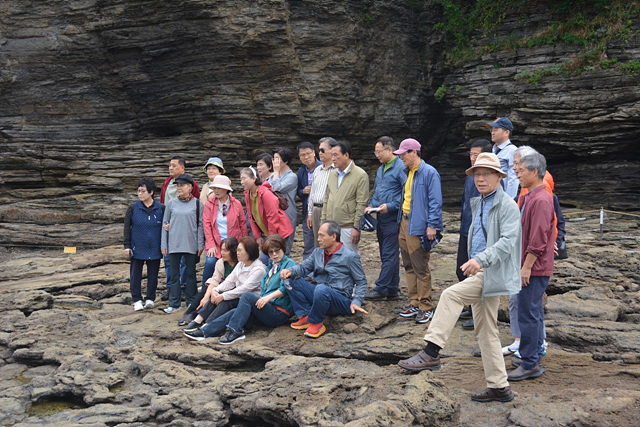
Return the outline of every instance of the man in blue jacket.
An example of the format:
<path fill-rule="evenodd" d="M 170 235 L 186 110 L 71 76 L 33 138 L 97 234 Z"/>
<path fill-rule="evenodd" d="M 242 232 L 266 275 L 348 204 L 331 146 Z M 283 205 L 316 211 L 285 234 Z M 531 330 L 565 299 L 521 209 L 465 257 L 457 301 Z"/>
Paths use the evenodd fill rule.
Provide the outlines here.
<path fill-rule="evenodd" d="M 306 220 L 307 216 L 309 195 L 311 190 L 311 186 L 313 181 L 313 173 L 316 167 L 323 163 L 316 159 L 314 147 L 310 142 L 306 141 L 298 145 L 297 149 L 298 157 L 302 164 L 297 173 L 298 180 L 297 195 L 302 200 L 302 207 L 303 219 L 302 224 L 304 248 L 302 256 L 304 260 L 311 254 L 315 247 L 313 230 L 309 228 Z"/>
<path fill-rule="evenodd" d="M 302 279 L 298 279 L 289 285 L 285 283 L 295 314 L 301 316 L 299 320 L 290 325 L 295 329 L 306 329 L 305 336 L 316 339 L 326 331 L 323 321 L 326 314 L 333 315 L 352 315 L 357 311 L 368 314 L 362 307 L 367 287 L 366 277 L 358 254 L 350 250 L 340 242 L 341 229 L 337 222 L 328 220 L 322 223 L 318 232 L 318 246 L 307 259 L 291 268 L 282 270 L 279 276 L 283 279 L 305 277 L 311 273 L 318 284 L 313 285 Z"/>
<path fill-rule="evenodd" d="M 421 145 L 416 139 L 406 139 L 401 142 L 399 149 L 393 152 L 398 155 L 406 167 L 408 176 L 402 192 L 403 196 L 401 207 L 398 212 L 399 232 L 399 242 L 406 279 L 410 304 L 398 314 L 406 318 L 415 318 L 416 324 L 424 324 L 430 321 L 433 315 L 433 304 L 431 300 L 431 275 L 428 263 L 430 256 L 430 252 L 425 252 L 422 246 L 421 237 L 432 241 L 436 238 L 437 232 L 443 231 L 442 208 L 442 199 L 440 177 L 436 169 L 422 160 L 420 155 Z"/>
<path fill-rule="evenodd" d="M 402 191 L 407 177 L 404 171 L 404 165 L 393 153 L 396 147 L 392 138 L 387 136 L 381 136 L 375 144 L 374 153 L 382 165 L 378 169 L 371 199 L 365 212 L 377 211 L 377 234 L 381 263 L 381 270 L 374 289 L 366 293 L 365 300 L 394 300 L 399 299 L 399 248 L 397 215 L 402 202 Z"/>
<path fill-rule="evenodd" d="M 481 153 L 473 166 L 466 171 L 467 175 L 473 176 L 475 184 L 482 197 L 473 198 L 471 202 L 473 215 L 469 235 L 468 249 L 470 260 L 461 266 L 462 272 L 467 276 L 465 280 L 446 289 L 442 294 L 434 317 L 424 338 L 427 343 L 426 347 L 411 358 L 397 362 L 400 367 L 413 372 L 424 370 L 437 370 L 441 367 L 439 353 L 444 346 L 454 327 L 464 304 L 471 304 L 476 323 L 475 330 L 482 358 L 487 388 L 483 391 L 471 394 L 471 399 L 480 402 L 498 401 L 509 402 L 515 397 L 509 386 L 498 333 L 497 316 L 501 296 L 520 292 L 521 227 L 519 210 L 513 199 L 501 188 L 500 180 L 507 175 L 501 170 L 499 157 L 492 153 Z"/>

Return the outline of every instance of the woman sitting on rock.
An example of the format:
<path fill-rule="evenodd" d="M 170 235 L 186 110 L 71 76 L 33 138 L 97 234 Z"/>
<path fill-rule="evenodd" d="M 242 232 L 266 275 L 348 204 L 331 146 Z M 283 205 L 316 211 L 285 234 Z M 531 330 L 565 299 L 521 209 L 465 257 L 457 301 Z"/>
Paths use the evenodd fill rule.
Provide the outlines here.
<path fill-rule="evenodd" d="M 130 204 L 125 215 L 124 228 L 124 251 L 126 256 L 131 259 L 130 268 L 130 289 L 135 311 L 154 307 L 160 262 L 162 257 L 161 248 L 161 237 L 164 206 L 153 199 L 156 189 L 153 179 L 145 177 L 138 182 L 137 193 L 139 200 Z M 143 266 L 146 262 L 147 268 L 147 287 L 144 306 L 142 302 L 141 283 Z"/>
<path fill-rule="evenodd" d="M 221 242 L 220 247 L 220 259 L 216 262 L 213 274 L 205 283 L 196 299 L 188 308 L 183 317 L 177 325 L 184 326 L 190 324 L 199 314 L 201 317 L 198 323 L 202 324 L 202 318 L 206 319 L 218 305 L 214 304 L 207 304 L 210 300 L 214 288 L 216 287 L 229 276 L 238 262 L 237 254 L 238 240 L 233 237 L 228 237 Z M 204 310 L 205 304 L 207 308 Z"/>
<path fill-rule="evenodd" d="M 205 282 L 212 277 L 215 266 L 220 256 L 220 250 L 221 240 L 229 237 L 233 237 L 239 239 L 248 235 L 247 227 L 244 209 L 239 201 L 231 195 L 232 191 L 230 179 L 223 175 L 216 175 L 209 187 L 213 190 L 214 197 L 209 198 L 204 207 L 203 219 L 203 223 L 205 238 L 205 263 L 202 275 L 202 286 L 205 287 Z M 201 302 L 197 300 L 197 305 Z"/>
<path fill-rule="evenodd" d="M 170 230 L 163 228 L 161 244 L 162 253 L 165 257 L 168 253 L 171 265 L 179 267 L 181 258 L 184 257 L 186 268 L 186 289 L 185 293 L 187 305 L 192 303 L 197 293 L 196 274 L 196 263 L 204 249 L 204 234 L 202 224 L 203 203 L 191 194 L 191 190 L 194 184 L 193 180 L 189 174 L 181 174 L 175 180 L 178 197 L 170 200 L 166 206 L 163 219 L 163 224 L 170 224 Z M 164 309 L 165 313 L 172 313 L 180 309 L 181 303 L 180 268 L 170 268 L 170 284 L 169 307 Z"/>
<path fill-rule="evenodd" d="M 184 332 L 189 339 L 202 340 L 208 337 L 219 336 L 228 328 L 227 334 L 218 341 L 222 344 L 229 344 L 245 338 L 244 327 L 250 317 L 269 327 L 276 327 L 286 323 L 290 317 L 293 310 L 284 282 L 280 277 L 280 272 L 286 268 L 290 268 L 295 265 L 294 261 L 285 255 L 286 241 L 278 234 L 266 238 L 262 248 L 263 252 L 268 254 L 270 258 L 266 272 L 260 282 L 260 296 L 253 293 L 244 293 L 241 297 L 237 307 L 203 327 L 190 332 Z"/>
<path fill-rule="evenodd" d="M 246 292 L 258 294 L 260 289 L 260 278 L 264 275 L 265 266 L 259 259 L 259 248 L 255 240 L 251 237 L 244 237 L 238 240 L 237 253 L 238 263 L 226 279 L 216 286 L 208 286 L 209 297 L 203 297 L 204 304 L 202 308 L 202 315 L 198 314 L 192 322 L 183 329 L 186 331 L 192 331 L 220 317 L 237 306 L 241 295 Z"/>
<path fill-rule="evenodd" d="M 259 245 L 263 245 L 264 237 L 274 234 L 278 234 L 286 238 L 291 235 L 294 231 L 288 218 L 283 210 L 279 208 L 279 201 L 277 196 L 273 192 L 269 183 L 267 182 L 262 183 L 260 178 L 253 167 L 248 167 L 241 170 L 241 184 L 244 188 L 245 204 L 247 210 L 252 232 Z"/>

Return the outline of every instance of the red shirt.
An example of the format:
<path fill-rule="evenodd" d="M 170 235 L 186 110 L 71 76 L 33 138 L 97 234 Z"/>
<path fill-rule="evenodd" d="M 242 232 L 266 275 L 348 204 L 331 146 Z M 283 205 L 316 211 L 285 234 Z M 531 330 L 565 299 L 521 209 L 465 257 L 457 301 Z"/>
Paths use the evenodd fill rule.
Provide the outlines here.
<path fill-rule="evenodd" d="M 521 198 L 522 202 L 521 218 L 522 230 L 522 257 L 521 266 L 523 265 L 528 253 L 531 253 L 537 257 L 531 271 L 531 276 L 552 276 L 554 265 L 554 231 L 555 227 L 554 222 L 554 210 L 553 199 L 545 190 L 544 184 L 525 195 Z"/>
<path fill-rule="evenodd" d="M 326 250 L 324 252 L 324 264 L 326 267 L 327 262 L 330 260 L 331 256 L 335 253 L 342 247 L 342 243 L 340 242 L 334 251 L 330 253 Z"/>

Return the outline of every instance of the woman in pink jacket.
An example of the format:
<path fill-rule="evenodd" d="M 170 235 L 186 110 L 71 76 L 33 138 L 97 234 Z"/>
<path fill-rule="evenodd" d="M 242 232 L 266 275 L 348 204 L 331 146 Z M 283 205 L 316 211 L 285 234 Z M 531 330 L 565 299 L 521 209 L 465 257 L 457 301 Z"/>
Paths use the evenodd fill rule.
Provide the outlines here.
<path fill-rule="evenodd" d="M 220 247 L 221 241 L 229 237 L 233 237 L 239 239 L 248 235 L 246 223 L 246 219 L 243 208 L 240 202 L 230 194 L 232 191 L 230 179 L 223 175 L 217 175 L 214 179 L 210 186 L 213 190 L 215 196 L 208 199 L 205 205 L 203 213 L 203 223 L 205 239 L 205 253 L 206 255 L 202 278 L 202 286 L 205 286 L 205 282 L 212 277 L 216 263 L 221 256 Z"/>
<path fill-rule="evenodd" d="M 277 196 L 272 192 L 270 184 L 267 182 L 262 183 L 260 178 L 252 167 L 242 169 L 241 174 L 241 184 L 244 189 L 245 201 L 252 232 L 257 241 L 259 246 L 261 246 L 265 237 L 274 234 L 279 234 L 285 239 L 294 232 L 293 228 L 290 221 L 283 210 L 279 209 L 279 202 Z"/>

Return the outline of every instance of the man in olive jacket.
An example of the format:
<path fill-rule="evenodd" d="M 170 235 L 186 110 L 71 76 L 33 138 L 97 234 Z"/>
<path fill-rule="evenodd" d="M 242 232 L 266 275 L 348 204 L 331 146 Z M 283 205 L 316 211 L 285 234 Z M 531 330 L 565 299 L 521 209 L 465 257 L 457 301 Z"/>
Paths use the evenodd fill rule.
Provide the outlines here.
<path fill-rule="evenodd" d="M 498 334 L 497 317 L 500 296 L 520 292 L 521 225 L 520 213 L 516 204 L 502 189 L 500 181 L 506 175 L 500 168 L 500 161 L 494 153 L 481 153 L 473 166 L 465 172 L 473 178 L 481 197 L 471 199 L 473 218 L 469 231 L 468 252 L 471 258 L 460 267 L 467 279 L 445 290 L 442 294 L 433 319 L 425 336 L 428 345 L 413 357 L 399 362 L 398 366 L 411 371 L 436 370 L 440 368 L 439 352 L 449 337 L 464 306 L 470 304 L 474 313 L 475 329 L 482 357 L 487 389 L 470 395 L 472 399 L 480 402 L 499 401 L 506 402 L 512 400 L 514 395 L 510 389 Z"/>
<path fill-rule="evenodd" d="M 343 141 L 331 142 L 332 161 L 337 169 L 329 175 L 321 216 L 321 221 L 330 220 L 336 221 L 341 229 L 340 241 L 353 252 L 358 253 L 358 246 L 360 239 L 360 219 L 369 202 L 369 176 L 363 169 L 355 165 L 351 158 L 351 148 L 349 144 Z"/>

